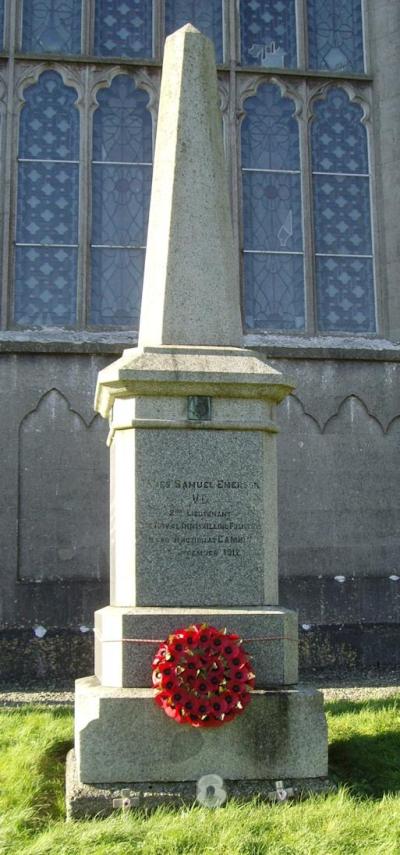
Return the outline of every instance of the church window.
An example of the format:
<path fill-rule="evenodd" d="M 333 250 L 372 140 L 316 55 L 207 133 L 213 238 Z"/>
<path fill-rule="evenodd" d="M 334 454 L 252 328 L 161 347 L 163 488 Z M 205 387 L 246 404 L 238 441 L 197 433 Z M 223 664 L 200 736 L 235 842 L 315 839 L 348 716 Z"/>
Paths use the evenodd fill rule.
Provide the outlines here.
<path fill-rule="evenodd" d="M 75 324 L 76 309 L 79 202 L 79 117 L 75 106 L 76 92 L 64 84 L 60 75 L 54 71 L 46 71 L 40 77 L 38 82 L 26 89 L 24 97 L 25 103 L 21 115 L 18 166 L 18 185 L 15 260 L 15 321 L 18 325 L 53 326 L 71 326 Z"/>
<path fill-rule="evenodd" d="M 148 96 L 144 91 L 136 89 L 132 80 L 125 74 L 113 79 L 110 88 L 100 90 L 97 96 L 98 107 L 94 115 L 93 135 L 92 190 L 92 281 L 90 323 L 94 325 L 138 327 L 141 285 L 143 275 L 145 248 L 152 169 L 152 126 L 150 114 L 146 108 Z"/>
<path fill-rule="evenodd" d="M 185 24 L 189 21 L 198 29 L 211 39 L 213 40 L 215 49 L 217 62 L 223 62 L 223 5 L 221 0 L 177 0 L 165 0 L 165 30 L 166 36 Z"/>
<path fill-rule="evenodd" d="M 218 68 L 220 101 L 232 207 L 235 242 L 241 270 L 244 329 L 250 337 L 284 333 L 298 335 L 375 335 L 380 328 L 374 284 L 375 231 L 373 217 L 374 177 L 370 162 L 373 141 L 370 116 L 371 86 L 363 35 L 365 0 L 121 0 L 0 0 L 0 33 L 4 22 L 4 44 L 0 64 L 0 160 L 2 164 L 0 203 L 0 260 L 3 276 L 1 329 L 54 329 L 114 337 L 138 328 L 158 98 L 165 37 L 189 21 L 214 41 Z"/>
<path fill-rule="evenodd" d="M 278 85 L 267 83 L 260 85 L 256 95 L 245 102 L 246 114 L 242 124 L 242 170 L 245 315 L 249 328 L 289 329 L 302 330 L 305 322 L 304 299 L 303 250 L 298 122 L 294 116 L 294 101 L 282 97 Z"/>
<path fill-rule="evenodd" d="M 95 7 L 95 22 L 94 53 L 99 56 L 108 57 L 151 57 L 153 53 L 153 0 L 96 0 Z"/>
<path fill-rule="evenodd" d="M 24 0 L 23 13 L 23 26 L 22 47 L 23 51 L 35 53 L 79 54 L 81 49 L 81 0 L 28 0 Z"/>
<path fill-rule="evenodd" d="M 360 72 L 364 71 L 363 29 L 362 22 L 362 7 L 361 0 L 308 0 L 308 29 L 309 51 L 309 68 L 314 69 L 341 71 Z"/>
<path fill-rule="evenodd" d="M 319 330 L 326 331 L 375 332 L 375 326 L 369 171 L 366 129 L 362 123 L 363 111 L 360 105 L 352 103 L 344 90 L 334 87 L 329 90 L 325 98 L 315 102 L 313 121 L 311 127 L 316 266 L 317 310 Z"/>
<path fill-rule="evenodd" d="M 267 3 L 262 0 L 241 0 L 240 7 L 241 59 L 242 65 L 250 66 L 254 65 L 266 68 L 292 68 L 297 66 L 296 13 L 295 0 L 271 0 Z"/>

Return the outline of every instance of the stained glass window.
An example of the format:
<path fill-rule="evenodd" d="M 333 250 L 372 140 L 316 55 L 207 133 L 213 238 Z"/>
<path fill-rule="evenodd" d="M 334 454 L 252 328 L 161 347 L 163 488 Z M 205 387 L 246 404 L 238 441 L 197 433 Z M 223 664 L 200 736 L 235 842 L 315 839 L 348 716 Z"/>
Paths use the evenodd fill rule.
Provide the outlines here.
<path fill-rule="evenodd" d="M 313 69 L 360 72 L 364 70 L 362 17 L 361 0 L 308 0 L 308 31 L 309 53 L 309 67 Z"/>
<path fill-rule="evenodd" d="M 165 0 L 165 31 L 167 35 L 189 22 L 191 23 L 205 35 L 214 41 L 217 62 L 223 62 L 223 27 L 222 4 L 221 0 L 177 0 Z"/>
<path fill-rule="evenodd" d="M 298 122 L 294 116 L 295 106 L 291 99 L 282 97 L 278 86 L 267 83 L 259 86 L 256 96 L 248 98 L 244 103 L 245 117 L 242 124 L 242 175 L 244 250 L 245 310 L 246 325 L 251 329 L 302 330 L 305 323 L 302 225 L 301 220 L 301 196 Z"/>
<path fill-rule="evenodd" d="M 76 294 L 78 226 L 79 138 L 79 116 L 75 105 L 77 94 L 72 88 L 65 86 L 60 75 L 54 71 L 45 71 L 37 83 L 27 88 L 24 94 L 25 103 L 21 115 L 18 166 L 18 188 L 15 275 L 15 322 L 23 326 L 66 326 L 74 324 L 76 315 Z"/>
<path fill-rule="evenodd" d="M 366 130 L 362 123 L 363 113 L 361 106 L 351 102 L 343 89 L 332 87 L 325 98 L 315 103 L 312 127 L 312 147 L 318 324 L 320 331 L 340 331 L 375 332 L 375 322 L 368 158 Z"/>
<path fill-rule="evenodd" d="M 295 0 L 240 0 L 240 25 L 241 59 L 242 65 L 252 65 L 275 68 L 296 67 L 297 63 L 296 30 L 296 17 Z"/>
<path fill-rule="evenodd" d="M 223 75 L 226 139 L 232 139 L 237 130 L 237 116 L 241 116 L 241 195 L 245 323 L 249 330 L 374 332 L 375 326 L 369 167 L 365 125 L 357 98 L 351 102 L 342 86 L 343 71 L 363 72 L 362 0 L 154 0 L 22 0 L 15 4 L 9 0 L 8 50 L 14 51 L 11 20 L 22 18 L 20 47 L 33 58 L 17 59 L 17 80 L 33 81 L 35 54 L 51 53 L 51 69 L 41 74 L 37 85 L 26 88 L 20 118 L 17 199 L 12 201 L 10 218 L 4 217 L 3 245 L 8 243 L 10 224 L 16 223 L 14 314 L 17 326 L 76 326 L 81 320 L 93 327 L 132 328 L 138 327 L 152 165 L 152 126 L 148 104 L 159 84 L 158 58 L 162 56 L 162 38 L 190 21 L 214 42 L 218 62 L 230 61 L 230 76 Z M 63 57 L 74 59 L 82 50 L 96 55 L 96 62 L 88 63 L 81 55 L 71 68 L 73 88 L 65 85 L 56 70 Z M 306 110 L 321 68 L 331 80 L 325 96 L 314 100 L 312 121 L 306 122 Z M 82 184 L 90 173 L 90 208 L 78 216 L 78 197 L 87 198 Z M 140 85 L 151 87 L 151 95 L 135 85 L 132 67 L 139 62 L 147 68 Z M 7 157 L 4 170 L 6 186 L 16 186 Z M 242 99 L 257 72 L 258 94 Z M 352 76 L 352 87 L 362 98 L 365 85 Z M 279 69 L 297 69 L 290 79 L 280 80 Z M 299 64 L 312 70 L 313 77 L 300 77 Z M 79 139 L 79 113 L 84 121 L 81 149 Z M 92 115 L 90 99 L 96 91 L 98 103 Z M 305 108 L 298 119 L 295 112 L 295 100 Z M 117 77 L 113 78 L 112 62 L 121 62 Z M 2 31 L 4 2 L 0 0 L 0 35 Z M 79 179 L 79 151 L 84 158 Z M 94 128 L 91 142 L 87 144 L 88 130 Z M 299 125 L 302 129 L 300 163 Z M 262 70 L 274 69 L 273 77 Z"/>
<path fill-rule="evenodd" d="M 131 57 L 153 57 L 153 0 L 95 0 L 95 25 L 94 44 L 95 54 L 100 56 Z"/>
<path fill-rule="evenodd" d="M 23 17 L 22 49 L 27 52 L 40 53 L 73 54 L 79 54 L 81 50 L 81 0 L 24 0 Z"/>
<path fill-rule="evenodd" d="M 92 181 L 92 279 L 90 323 L 94 325 L 113 326 L 138 326 L 152 170 L 152 129 L 151 116 L 147 108 L 148 94 L 138 89 L 127 75 L 120 75 L 114 79 L 110 88 L 101 90 L 97 97 L 99 106 L 94 115 Z"/>

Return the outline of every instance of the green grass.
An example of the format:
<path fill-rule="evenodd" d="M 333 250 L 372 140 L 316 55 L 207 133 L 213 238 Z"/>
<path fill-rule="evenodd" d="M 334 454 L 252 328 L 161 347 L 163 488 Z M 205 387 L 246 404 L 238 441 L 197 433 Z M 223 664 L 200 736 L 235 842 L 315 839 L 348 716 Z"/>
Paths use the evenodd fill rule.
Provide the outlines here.
<path fill-rule="evenodd" d="M 210 811 L 196 806 L 187 810 L 160 809 L 148 817 L 142 814 L 116 815 L 109 819 L 64 823 L 64 765 L 66 753 L 72 743 L 72 714 L 70 710 L 57 708 L 20 708 L 0 711 L 0 854 L 8 855 L 130 855 L 137 852 L 146 855 L 340 855 L 400 855 L 400 696 L 394 699 L 372 700 L 367 703 L 336 702 L 326 705 L 329 728 L 331 772 L 339 787 L 337 794 L 315 797 L 298 804 L 267 805 L 254 801 L 249 804 L 230 803 L 222 809 Z"/>

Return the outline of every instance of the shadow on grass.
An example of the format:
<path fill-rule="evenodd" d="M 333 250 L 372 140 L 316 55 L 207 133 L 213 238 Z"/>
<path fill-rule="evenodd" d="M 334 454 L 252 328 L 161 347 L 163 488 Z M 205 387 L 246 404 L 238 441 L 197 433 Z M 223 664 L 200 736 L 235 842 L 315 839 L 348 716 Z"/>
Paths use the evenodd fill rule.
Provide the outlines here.
<path fill-rule="evenodd" d="M 73 739 L 55 738 L 41 755 L 36 768 L 39 781 L 39 788 L 33 799 L 32 804 L 34 811 L 34 819 L 32 823 L 37 830 L 47 823 L 49 819 L 58 820 L 64 818 L 64 788 L 66 755 L 73 746 Z M 46 708 L 46 713 L 50 714 L 53 720 L 71 719 L 71 712 L 68 708 Z M 44 707 L 40 707 L 36 706 L 18 710 L 18 715 L 27 716 L 33 712 L 43 711 Z"/>
<path fill-rule="evenodd" d="M 365 797 L 380 798 L 385 794 L 400 792 L 400 715 L 398 727 L 371 734 L 357 733 L 355 721 L 353 730 L 349 734 L 333 741 L 329 748 L 329 760 L 330 772 L 338 783 L 346 783 L 354 794 Z M 341 701 L 326 704 L 326 710 L 333 717 L 370 711 L 372 715 L 372 726 L 374 713 L 386 710 L 400 709 L 400 697 L 383 699 L 373 699 L 361 702 Z"/>
<path fill-rule="evenodd" d="M 65 704 L 61 706 L 48 704 L 44 702 L 40 704 L 36 703 L 25 704 L 7 703 L 0 707 L 0 715 L 7 714 L 16 714 L 20 718 L 30 716 L 34 713 L 51 713 L 52 718 L 57 719 L 71 719 L 71 709 Z"/>
<path fill-rule="evenodd" d="M 346 713 L 355 713 L 360 712 L 368 708 L 374 712 L 396 708 L 398 708 L 400 715 L 400 687 L 399 694 L 387 698 L 371 699 L 363 701 L 356 701 L 342 700 L 327 702 L 325 704 L 325 710 L 334 716 Z"/>
<path fill-rule="evenodd" d="M 65 763 L 67 754 L 73 744 L 71 740 L 59 740 L 54 742 L 48 750 L 42 754 L 38 768 L 38 774 L 40 778 L 40 789 L 33 800 L 32 807 L 34 807 L 34 826 L 38 829 L 47 823 L 49 819 L 58 820 L 63 819 L 65 814 L 64 799 Z"/>

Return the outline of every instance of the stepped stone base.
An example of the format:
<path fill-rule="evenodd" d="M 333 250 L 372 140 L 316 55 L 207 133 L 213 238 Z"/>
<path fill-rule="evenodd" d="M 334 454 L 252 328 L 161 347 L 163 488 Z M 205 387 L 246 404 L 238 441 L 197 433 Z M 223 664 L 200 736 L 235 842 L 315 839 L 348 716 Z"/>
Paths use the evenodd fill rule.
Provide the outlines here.
<path fill-rule="evenodd" d="M 297 684 L 298 677 L 298 620 L 296 612 L 276 606 L 206 609 L 181 608 L 119 607 L 109 606 L 95 612 L 96 643 L 95 648 L 95 674 L 102 685 L 116 688 L 142 686 L 149 684 L 152 661 L 159 644 L 140 643 L 140 639 L 165 639 L 175 629 L 193 624 L 205 623 L 237 632 L 245 640 L 244 647 L 251 657 L 259 688 Z M 121 639 L 138 639 L 137 642 L 125 641 Z"/>
<path fill-rule="evenodd" d="M 199 796 L 197 782 L 151 782 L 103 784 L 82 784 L 79 780 L 75 751 L 71 750 L 67 755 L 66 776 L 66 798 L 67 820 L 95 817 L 106 817 L 122 809 L 133 810 L 137 809 L 149 811 L 164 805 L 178 807 L 193 804 L 197 801 L 203 803 Z M 230 780 L 222 782 L 227 800 L 236 799 L 243 801 L 255 798 L 270 802 L 279 801 L 276 797 L 276 780 L 258 780 L 236 781 Z M 301 800 L 312 794 L 324 794 L 335 791 L 335 785 L 325 777 L 296 779 L 290 777 L 284 781 L 288 800 Z M 125 803 L 125 809 L 121 804 L 122 799 Z"/>
<path fill-rule="evenodd" d="M 327 774 L 327 733 L 322 693 L 314 689 L 299 687 L 288 689 L 255 691 L 251 703 L 242 715 L 222 728 L 202 730 L 180 725 L 167 717 L 154 703 L 153 691 L 149 689 L 115 689 L 101 686 L 95 676 L 76 681 L 75 742 L 79 779 L 81 783 L 148 782 L 195 781 L 207 774 L 216 774 L 225 780 L 274 780 L 324 778 Z"/>

